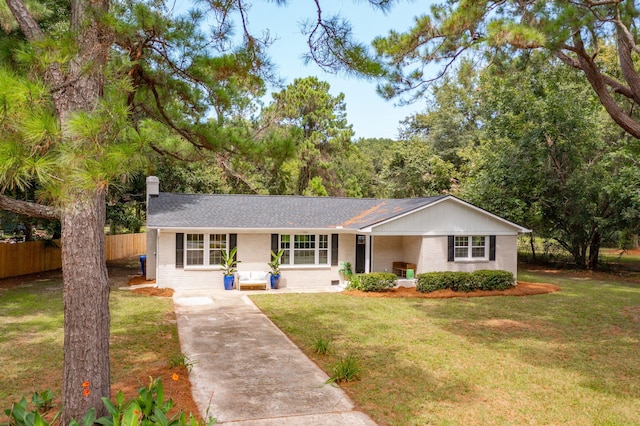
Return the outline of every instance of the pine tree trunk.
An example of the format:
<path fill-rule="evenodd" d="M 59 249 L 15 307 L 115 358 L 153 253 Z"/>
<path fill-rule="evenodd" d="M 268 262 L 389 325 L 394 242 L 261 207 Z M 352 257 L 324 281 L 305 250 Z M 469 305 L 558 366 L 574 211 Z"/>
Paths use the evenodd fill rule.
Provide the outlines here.
<path fill-rule="evenodd" d="M 80 420 L 91 407 L 96 408 L 96 418 L 106 414 L 101 397 L 110 395 L 109 339 L 110 327 L 109 300 L 109 285 L 104 252 L 105 191 L 101 189 L 95 191 L 76 191 L 76 198 L 63 209 L 62 220 L 62 255 L 65 317 L 64 322 L 64 359 L 62 397 L 63 412 L 60 424 L 65 425 L 72 419 Z"/>

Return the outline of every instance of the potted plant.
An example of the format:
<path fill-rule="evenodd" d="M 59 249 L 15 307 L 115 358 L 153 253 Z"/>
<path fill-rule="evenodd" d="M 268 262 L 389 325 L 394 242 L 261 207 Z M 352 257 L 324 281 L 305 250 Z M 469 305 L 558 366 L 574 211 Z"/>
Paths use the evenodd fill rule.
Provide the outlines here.
<path fill-rule="evenodd" d="M 338 273 L 342 273 L 344 277 L 344 281 L 349 282 L 350 282 L 353 275 L 350 262 L 342 262 L 340 263 L 341 269 L 338 270 Z"/>
<path fill-rule="evenodd" d="M 273 290 L 279 288 L 280 274 L 280 266 L 281 258 L 284 253 L 284 249 L 280 249 L 277 254 L 271 250 L 271 261 L 267 264 L 271 269 L 270 285 Z"/>
<path fill-rule="evenodd" d="M 232 290 L 234 283 L 236 269 L 239 262 L 235 258 L 237 250 L 237 247 L 234 247 L 228 254 L 224 249 L 221 253 L 222 261 L 220 264 L 224 277 L 224 286 L 225 290 Z"/>

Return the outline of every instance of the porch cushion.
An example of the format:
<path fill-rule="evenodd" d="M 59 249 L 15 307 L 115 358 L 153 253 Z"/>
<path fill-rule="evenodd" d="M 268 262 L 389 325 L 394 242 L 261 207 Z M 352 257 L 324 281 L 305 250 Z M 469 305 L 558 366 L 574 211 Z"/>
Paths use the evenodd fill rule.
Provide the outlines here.
<path fill-rule="evenodd" d="M 250 279 L 253 281 L 267 281 L 268 277 L 268 272 L 260 271 L 251 271 L 250 274 Z"/>
<path fill-rule="evenodd" d="M 251 271 L 238 271 L 237 273 L 239 281 L 247 281 L 251 279 Z"/>

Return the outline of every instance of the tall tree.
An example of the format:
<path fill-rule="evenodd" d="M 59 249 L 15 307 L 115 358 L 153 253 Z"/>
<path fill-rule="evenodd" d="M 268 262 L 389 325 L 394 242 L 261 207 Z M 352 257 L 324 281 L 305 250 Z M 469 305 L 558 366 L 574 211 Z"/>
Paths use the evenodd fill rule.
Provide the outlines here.
<path fill-rule="evenodd" d="M 433 150 L 423 139 L 416 138 L 399 143 L 388 165 L 382 170 L 381 179 L 387 196 L 397 198 L 432 196 L 440 194 L 453 192 L 456 188 L 456 173 L 452 164 L 444 160 L 438 155 Z"/>
<path fill-rule="evenodd" d="M 460 151 L 478 144 L 479 109 L 476 104 L 480 101 L 476 95 L 479 75 L 474 69 L 473 64 L 468 61 L 462 61 L 459 66 L 452 75 L 445 76 L 442 80 L 434 83 L 431 90 L 429 106 L 425 112 L 416 113 L 403 121 L 400 136 L 404 139 L 420 138 L 431 147 L 434 153 L 460 170 L 464 161 L 461 157 Z"/>
<path fill-rule="evenodd" d="M 346 118 L 346 106 L 344 102 L 344 94 L 331 95 L 329 84 L 314 77 L 298 79 L 281 91 L 273 95 L 273 102 L 263 111 L 263 120 L 288 132 L 295 142 L 296 156 L 285 162 L 276 173 L 282 178 L 290 182 L 286 185 L 278 185 L 287 193 L 321 195 L 344 195 L 343 183 L 338 178 L 336 160 L 354 154 L 351 142 L 353 131 Z"/>
<path fill-rule="evenodd" d="M 638 28 L 640 12 L 637 2 L 621 0 L 603 1 L 582 0 L 570 1 L 555 1 L 537 0 L 527 1 L 505 0 L 485 1 L 457 0 L 431 6 L 431 13 L 418 16 L 412 28 L 405 32 L 392 31 L 387 37 L 375 39 L 374 46 L 379 56 L 388 66 L 387 83 L 379 89 L 384 96 L 391 97 L 408 92 L 420 97 L 434 78 L 427 74 L 428 65 L 441 65 L 436 79 L 443 75 L 458 59 L 475 52 L 482 52 L 490 56 L 502 49 L 525 53 L 535 49 L 543 49 L 569 66 L 581 71 L 611 118 L 630 135 L 640 139 L 640 122 L 634 111 L 640 103 L 640 75 L 635 64 L 640 53 Z"/>
<path fill-rule="evenodd" d="M 111 2 L 104 0 L 75 0 L 38 5 L 17 0 L 8 0 L 6 4 L 15 20 L 12 25 L 4 25 L 0 71 L 0 99 L 3 105 L 0 127 L 0 185 L 4 194 L 13 189 L 24 190 L 35 184 L 38 191 L 38 203 L 28 202 L 1 195 L 0 208 L 32 216 L 61 221 L 65 313 L 62 399 L 63 407 L 62 424 L 82 417 L 91 407 L 100 415 L 106 413 L 101 398 L 110 395 L 109 342 L 109 287 L 104 252 L 105 198 L 110 183 L 125 180 L 144 164 L 144 155 L 151 149 L 162 152 L 166 149 L 156 138 L 159 125 L 202 149 L 216 150 L 231 149 L 250 145 L 244 135 L 222 126 L 220 119 L 210 120 L 213 109 L 219 114 L 229 111 L 237 98 L 233 88 L 261 87 L 260 78 L 253 72 L 257 63 L 262 63 L 259 40 L 246 36 L 246 48 L 220 54 L 200 31 L 201 13 L 194 12 L 185 17 L 170 18 L 163 3 Z M 214 6 L 222 21 L 238 4 Z M 216 41 L 224 42 L 228 26 L 219 25 Z M 54 14 L 46 10 L 49 5 L 61 8 Z"/>
<path fill-rule="evenodd" d="M 596 269 L 601 242 L 617 231 L 637 228 L 638 221 L 640 176 L 637 162 L 629 150 L 625 138 L 601 124 L 603 111 L 592 93 L 573 71 L 538 54 L 526 59 L 508 60 L 484 73 L 477 95 L 482 100 L 481 109 L 483 138 L 479 150 L 469 150 L 470 172 L 464 186 L 465 197 L 489 210 L 498 211 L 510 220 L 527 224 L 543 236 L 555 239 L 572 255 L 577 266 Z"/>

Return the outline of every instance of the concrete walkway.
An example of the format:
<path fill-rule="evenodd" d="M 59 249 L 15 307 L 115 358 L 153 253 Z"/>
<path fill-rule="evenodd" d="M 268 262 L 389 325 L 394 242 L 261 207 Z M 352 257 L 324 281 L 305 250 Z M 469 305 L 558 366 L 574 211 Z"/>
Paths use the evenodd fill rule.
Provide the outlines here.
<path fill-rule="evenodd" d="M 245 292 L 217 290 L 213 291 L 192 290 L 177 292 L 173 295 L 182 352 L 195 362 L 190 376 L 193 396 L 204 418 L 215 417 L 220 423 L 234 425 L 270 426 L 275 425 L 347 425 L 351 426 L 376 424 L 364 413 L 353 410 L 354 404 L 338 386 L 325 384 L 328 376 L 309 359 L 252 303 Z M 275 290 L 281 293 L 288 290 Z"/>

